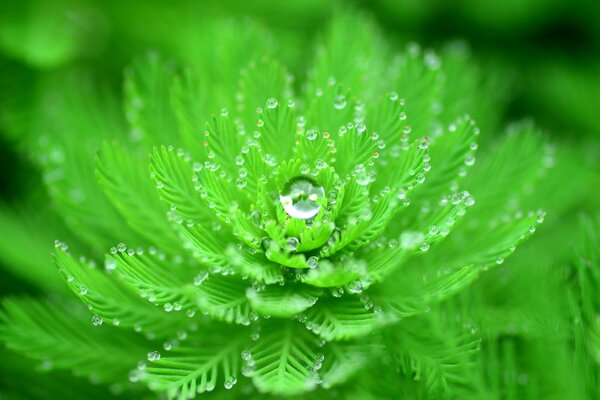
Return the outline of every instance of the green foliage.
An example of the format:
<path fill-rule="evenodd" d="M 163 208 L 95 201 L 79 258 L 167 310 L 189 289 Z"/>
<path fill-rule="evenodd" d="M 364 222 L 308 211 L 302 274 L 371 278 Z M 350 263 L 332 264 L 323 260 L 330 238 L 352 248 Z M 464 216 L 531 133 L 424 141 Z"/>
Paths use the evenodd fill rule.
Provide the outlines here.
<path fill-rule="evenodd" d="M 280 37 L 251 22 L 211 21 L 198 37 L 173 29 L 182 40 L 169 56 L 155 51 L 138 58 L 125 71 L 122 95 L 78 72 L 63 80 L 49 80 L 42 91 L 53 103 L 33 102 L 31 126 L 45 131 L 23 139 L 31 162 L 40 170 L 53 209 L 47 209 L 47 198 L 0 206 L 0 233 L 13 236 L 18 248 L 0 242 L 0 260 L 38 289 L 39 293 L 3 299 L 0 314 L 0 338 L 10 350 L 32 358 L 54 372 L 70 371 L 106 389 L 129 398 L 191 399 L 212 392 L 214 397 L 408 398 L 421 399 L 580 398 L 597 396 L 600 333 L 598 326 L 598 223 L 587 223 L 582 250 L 575 259 L 568 252 L 570 234 L 578 228 L 561 223 L 560 218 L 570 218 L 593 174 L 581 174 L 582 185 L 572 184 L 567 194 L 555 193 L 579 166 L 566 146 L 557 152 L 529 121 L 514 124 L 496 138 L 484 137 L 472 115 L 481 115 L 487 128 L 498 124 L 498 110 L 478 98 L 491 94 L 479 86 L 484 77 L 460 45 L 447 46 L 440 53 L 411 44 L 398 47 L 384 37 L 373 21 L 356 12 L 340 12 L 318 36 L 314 51 L 288 49 Z M 54 54 L 41 54 L 36 63 L 51 64 L 69 58 L 73 44 Z M 542 230 L 546 213 L 540 207 L 549 209 L 551 229 L 543 241 L 527 240 Z M 58 237 L 52 258 L 57 274 L 46 268 L 53 235 Z M 558 347 L 554 359 L 543 352 L 550 345 Z M 552 384 L 554 372 L 570 378 Z M 574 364 L 579 376 L 567 372 Z"/>

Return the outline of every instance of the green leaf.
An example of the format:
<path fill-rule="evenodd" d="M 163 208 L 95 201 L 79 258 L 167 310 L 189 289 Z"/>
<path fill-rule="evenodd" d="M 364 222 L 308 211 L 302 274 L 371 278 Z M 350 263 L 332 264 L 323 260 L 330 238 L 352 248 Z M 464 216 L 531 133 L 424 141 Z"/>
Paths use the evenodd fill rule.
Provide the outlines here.
<path fill-rule="evenodd" d="M 369 303 L 369 299 L 362 299 L 357 296 L 352 296 L 348 295 L 340 298 L 322 299 L 313 307 L 307 311 L 307 328 L 327 341 L 350 339 L 363 336 L 372 333 L 377 326 L 383 324 L 384 320 L 383 316 L 376 313 L 373 309 L 373 305 Z"/>
<path fill-rule="evenodd" d="M 415 200 L 423 201 L 427 200 L 438 201 L 442 195 L 457 191 L 460 178 L 466 176 L 468 168 L 475 164 L 475 151 L 477 147 L 476 139 L 479 134 L 479 129 L 475 126 L 475 122 L 468 116 L 464 116 L 452 123 L 437 136 L 432 136 L 429 152 L 431 159 L 431 170 L 428 175 L 426 185 L 418 192 Z"/>
<path fill-rule="evenodd" d="M 461 393 L 473 383 L 473 371 L 474 357 L 479 351 L 481 339 L 477 336 L 475 331 L 458 328 L 450 323 L 443 323 L 440 316 L 424 318 L 411 318 L 386 335 L 386 351 L 390 352 L 398 367 L 406 374 L 413 377 L 417 381 L 422 381 L 427 391 L 431 395 L 442 392 L 445 397 Z"/>
<path fill-rule="evenodd" d="M 78 375 L 83 375 L 102 382 L 124 382 L 128 373 L 145 354 L 144 348 L 134 336 L 116 333 L 115 329 L 106 326 L 94 327 L 88 313 L 81 308 L 66 304 L 59 306 L 29 298 L 8 298 L 3 300 L 0 315 L 0 338 L 12 349 L 26 354 L 30 357 L 42 361 L 48 361 L 54 368 L 68 370 Z"/>
<path fill-rule="evenodd" d="M 253 289 L 246 292 L 251 305 L 254 310 L 261 314 L 279 318 L 286 318 L 294 316 L 313 306 L 317 301 L 321 291 L 317 289 L 304 285 L 287 284 L 284 286 L 274 285 L 268 286 L 260 290 Z"/>
<path fill-rule="evenodd" d="M 129 328 L 141 328 L 146 331 L 162 337 L 169 336 L 172 332 L 173 327 L 186 327 L 187 321 L 182 317 L 165 315 L 164 311 L 133 293 L 119 281 L 98 268 L 93 261 L 83 260 L 77 261 L 67 252 L 58 247 L 55 252 L 54 261 L 66 281 L 68 286 L 81 301 L 89 307 L 91 313 L 101 316 L 106 323 Z M 117 264 L 110 258 L 106 265 L 112 273 Z M 165 326 L 167 319 L 169 324 Z"/>
<path fill-rule="evenodd" d="M 387 247 L 376 248 L 364 254 L 365 261 L 367 262 L 369 275 L 375 281 L 381 280 L 385 276 L 401 265 L 409 258 L 420 251 L 425 253 L 434 244 L 444 239 L 465 214 L 467 207 L 472 205 L 470 195 L 466 192 L 454 195 L 449 199 L 444 199 L 436 209 L 424 213 L 420 221 L 415 221 L 410 230 L 404 230 L 398 238 L 392 238 Z"/>
<path fill-rule="evenodd" d="M 316 352 L 313 342 L 315 338 L 310 332 L 295 323 L 282 321 L 266 327 L 265 331 L 261 333 L 259 340 L 251 350 L 252 358 L 255 368 L 251 376 L 256 387 L 261 391 L 284 396 L 297 395 L 312 389 L 316 386 L 316 381 L 311 367 L 316 360 Z"/>
<path fill-rule="evenodd" d="M 170 252 L 175 253 L 181 250 L 181 244 L 167 219 L 167 207 L 161 203 L 150 178 L 146 162 L 146 156 L 140 157 L 116 143 L 110 144 L 105 142 L 98 154 L 96 173 L 100 183 L 108 197 L 123 217 L 135 231 L 155 245 L 159 245 Z"/>
<path fill-rule="evenodd" d="M 213 391 L 219 383 L 228 388 L 232 387 L 240 376 L 241 359 L 240 355 L 247 337 L 239 333 L 232 335 L 203 335 L 201 339 L 192 346 L 181 346 L 175 347 L 165 355 L 154 361 L 146 368 L 147 374 L 145 379 L 152 390 L 167 392 L 169 398 L 182 400 L 194 398 L 198 394 Z"/>
<path fill-rule="evenodd" d="M 503 212 L 517 211 L 521 206 L 522 198 L 534 188 L 536 183 L 552 165 L 552 158 L 544 144 L 544 140 L 531 123 L 524 122 L 510 126 L 505 135 L 485 156 L 481 157 L 482 161 L 465 180 L 464 187 L 472 192 L 477 201 L 477 205 L 473 208 L 472 212 L 482 217 L 488 218 Z"/>

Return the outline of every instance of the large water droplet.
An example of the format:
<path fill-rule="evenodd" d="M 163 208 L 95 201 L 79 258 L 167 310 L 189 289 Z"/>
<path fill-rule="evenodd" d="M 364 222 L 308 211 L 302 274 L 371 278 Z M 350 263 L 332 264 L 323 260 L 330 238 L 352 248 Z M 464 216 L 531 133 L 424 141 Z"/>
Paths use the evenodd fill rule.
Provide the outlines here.
<path fill-rule="evenodd" d="M 295 178 L 286 185 L 282 194 L 280 194 L 279 199 L 284 209 L 289 216 L 301 219 L 309 219 L 314 217 L 320 211 L 325 192 L 323 188 L 307 178 Z"/>

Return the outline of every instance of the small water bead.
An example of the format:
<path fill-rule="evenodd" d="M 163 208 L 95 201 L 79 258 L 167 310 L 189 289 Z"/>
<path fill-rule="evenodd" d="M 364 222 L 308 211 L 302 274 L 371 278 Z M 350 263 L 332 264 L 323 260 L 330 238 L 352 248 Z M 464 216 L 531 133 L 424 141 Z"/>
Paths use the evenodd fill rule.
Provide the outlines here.
<path fill-rule="evenodd" d="M 272 97 L 268 99 L 267 99 L 266 103 L 266 107 L 270 109 L 273 109 L 277 107 L 278 105 L 278 100 Z"/>
<path fill-rule="evenodd" d="M 81 295 L 85 296 L 88 292 L 88 291 L 87 287 L 83 286 L 81 286 L 79 291 Z"/>
<path fill-rule="evenodd" d="M 237 382 L 237 378 L 233 376 L 231 376 L 226 379 L 225 378 L 224 385 L 225 389 L 232 389 L 233 387 Z"/>
<path fill-rule="evenodd" d="M 318 264 L 318 257 L 314 256 L 312 256 L 308 258 L 307 263 L 308 267 L 312 269 L 316 268 Z"/>
<path fill-rule="evenodd" d="M 172 303 L 165 303 L 163 306 L 164 311 L 169 312 L 173 311 L 174 306 L 173 305 Z"/>
<path fill-rule="evenodd" d="M 270 154 L 265 154 L 264 157 L 264 161 L 267 165 L 271 166 L 275 166 L 277 163 L 275 156 L 274 156 Z"/>
<path fill-rule="evenodd" d="M 324 169 L 328 167 L 328 163 L 325 160 L 321 159 L 317 159 L 315 162 L 315 167 L 319 170 L 320 170 Z"/>
<path fill-rule="evenodd" d="M 316 129 L 312 128 L 306 132 L 306 136 L 307 140 L 312 141 L 316 139 L 318 135 L 318 131 Z"/>
<path fill-rule="evenodd" d="M 293 252 L 296 251 L 297 247 L 299 243 L 299 239 L 295 237 L 289 237 L 287 240 L 287 246 L 289 250 L 289 251 Z"/>
<path fill-rule="evenodd" d="M 208 277 L 209 274 L 208 271 L 202 271 L 196 275 L 193 280 L 193 284 L 196 286 L 200 286 Z"/>
<path fill-rule="evenodd" d="M 496 264 L 500 265 L 500 264 L 504 263 L 504 258 L 502 257 L 498 257 L 496 260 Z"/>
<path fill-rule="evenodd" d="M 120 252 L 125 252 L 126 250 L 127 249 L 125 244 L 123 243 L 119 243 L 117 246 L 117 250 Z"/>
<path fill-rule="evenodd" d="M 242 188 L 246 187 L 247 183 L 246 179 L 244 177 L 240 177 L 236 179 L 236 186 L 240 189 L 244 189 Z"/>
<path fill-rule="evenodd" d="M 248 361 L 250 360 L 252 356 L 250 351 L 248 350 L 243 350 L 241 353 L 241 357 L 244 361 Z"/>
<path fill-rule="evenodd" d="M 431 245 L 427 242 L 423 242 L 420 247 L 420 251 L 423 252 L 427 252 L 429 250 L 430 246 Z"/>
<path fill-rule="evenodd" d="M 471 155 L 470 155 L 465 158 L 464 163 L 467 166 L 471 166 L 475 164 L 476 160 L 475 156 Z"/>
<path fill-rule="evenodd" d="M 160 360 L 161 356 L 161 354 L 157 351 L 153 351 L 148 353 L 147 352 L 147 357 L 148 361 L 156 361 Z"/>
<path fill-rule="evenodd" d="M 318 213 L 321 208 L 325 193 L 324 188 L 318 185 L 312 181 L 306 178 L 294 178 L 286 186 L 282 194 L 280 194 L 279 199 L 286 213 L 293 218 L 306 219 L 312 218 Z"/>
<path fill-rule="evenodd" d="M 346 107 L 347 103 L 346 99 L 344 95 L 340 95 L 336 97 L 334 101 L 334 107 L 339 110 L 340 110 Z"/>
<path fill-rule="evenodd" d="M 307 164 L 303 164 L 300 166 L 300 170 L 301 174 L 302 174 L 306 175 L 310 173 L 310 166 Z"/>
<path fill-rule="evenodd" d="M 94 315 L 92 318 L 92 324 L 95 326 L 99 326 L 103 324 L 103 319 L 102 317 L 98 315 Z"/>

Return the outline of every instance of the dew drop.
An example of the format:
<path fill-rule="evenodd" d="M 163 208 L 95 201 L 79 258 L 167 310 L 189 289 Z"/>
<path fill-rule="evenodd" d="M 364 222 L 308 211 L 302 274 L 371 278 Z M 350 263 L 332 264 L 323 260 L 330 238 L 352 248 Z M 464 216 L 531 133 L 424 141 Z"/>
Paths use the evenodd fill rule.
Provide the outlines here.
<path fill-rule="evenodd" d="M 147 357 L 148 361 L 155 361 L 160 360 L 161 356 L 161 354 L 157 351 L 153 351 L 148 353 L 147 352 Z"/>
<path fill-rule="evenodd" d="M 312 269 L 316 268 L 318 264 L 318 257 L 314 256 L 312 256 L 308 258 L 307 263 L 308 267 Z"/>
<path fill-rule="evenodd" d="M 306 219 L 312 218 L 318 213 L 321 208 L 325 194 L 324 188 L 318 185 L 312 181 L 306 178 L 295 178 L 288 183 L 284 189 L 282 194 L 280 194 L 279 199 L 286 213 L 293 218 Z"/>
<path fill-rule="evenodd" d="M 94 315 L 92 318 L 92 324 L 95 326 L 99 326 L 103 324 L 103 319 L 102 317 L 98 315 Z"/>
<path fill-rule="evenodd" d="M 278 105 L 278 100 L 272 97 L 268 99 L 267 99 L 266 103 L 266 107 L 270 109 L 273 109 L 277 107 Z"/>
<path fill-rule="evenodd" d="M 341 95 L 340 95 L 336 97 L 334 101 L 334 107 L 339 110 L 345 108 L 347 104 L 347 102 L 345 96 Z"/>
<path fill-rule="evenodd" d="M 318 135 L 318 131 L 315 129 L 309 129 L 306 133 L 306 138 L 310 141 L 312 141 L 316 139 Z"/>
<path fill-rule="evenodd" d="M 196 275 L 193 280 L 193 284 L 196 286 L 200 286 L 208 277 L 208 271 L 202 271 Z"/>
<path fill-rule="evenodd" d="M 237 383 L 237 379 L 233 376 L 231 376 L 225 379 L 224 384 L 225 389 L 232 389 L 235 384 Z"/>

